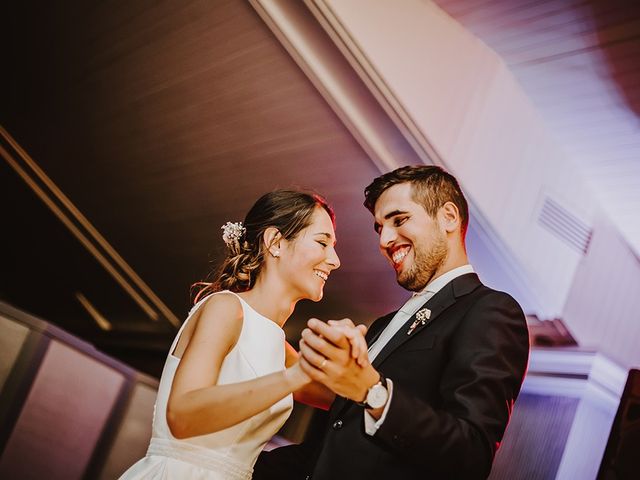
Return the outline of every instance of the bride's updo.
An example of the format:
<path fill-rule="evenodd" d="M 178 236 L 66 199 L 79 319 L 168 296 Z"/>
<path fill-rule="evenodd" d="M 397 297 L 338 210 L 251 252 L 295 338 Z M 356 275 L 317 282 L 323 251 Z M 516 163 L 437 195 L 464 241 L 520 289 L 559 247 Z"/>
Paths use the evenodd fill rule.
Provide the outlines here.
<path fill-rule="evenodd" d="M 227 246 L 227 254 L 220 267 L 213 283 L 199 284 L 204 286 L 197 295 L 196 300 L 206 293 L 222 290 L 241 292 L 253 288 L 262 268 L 267 248 L 262 240 L 265 231 L 270 227 L 275 227 L 284 239 L 291 241 L 304 229 L 310 225 L 312 216 L 316 207 L 322 207 L 328 214 L 334 224 L 335 218 L 333 211 L 326 201 L 319 195 L 290 190 L 276 190 L 260 197 L 246 215 L 243 225 L 238 223 L 225 225 L 223 237 Z"/>

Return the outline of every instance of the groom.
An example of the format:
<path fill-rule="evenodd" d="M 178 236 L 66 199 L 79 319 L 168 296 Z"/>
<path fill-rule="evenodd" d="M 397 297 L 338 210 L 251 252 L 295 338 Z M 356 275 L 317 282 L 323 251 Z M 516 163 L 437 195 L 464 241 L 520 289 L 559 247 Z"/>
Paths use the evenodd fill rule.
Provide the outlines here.
<path fill-rule="evenodd" d="M 402 167 L 377 178 L 365 189 L 365 206 L 373 213 L 381 252 L 394 268 L 398 283 L 414 294 L 400 309 L 374 321 L 366 336 L 371 364 L 361 367 L 349 356 L 349 344 L 341 333 L 343 328 L 354 328 L 349 321 L 325 323 L 312 319 L 303 333 L 301 365 L 311 378 L 324 384 L 337 394 L 329 412 L 329 421 L 322 441 L 283 448 L 262 454 L 256 466 L 254 478 L 311 478 L 315 480 L 399 478 L 404 479 L 484 479 L 489 475 L 493 458 L 501 440 L 526 370 L 529 347 L 525 318 L 518 304 L 507 294 L 490 289 L 481 283 L 467 259 L 465 241 L 468 219 L 467 203 L 455 178 L 440 168 L 433 166 Z"/>

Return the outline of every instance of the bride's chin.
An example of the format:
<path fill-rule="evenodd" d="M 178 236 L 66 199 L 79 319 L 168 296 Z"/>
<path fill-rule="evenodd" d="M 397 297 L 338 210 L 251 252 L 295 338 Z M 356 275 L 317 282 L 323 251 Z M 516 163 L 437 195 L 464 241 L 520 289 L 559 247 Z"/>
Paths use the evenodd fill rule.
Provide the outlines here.
<path fill-rule="evenodd" d="M 314 302 L 319 302 L 323 297 L 323 290 L 320 290 L 320 291 L 314 294 L 309 296 L 309 299 Z"/>

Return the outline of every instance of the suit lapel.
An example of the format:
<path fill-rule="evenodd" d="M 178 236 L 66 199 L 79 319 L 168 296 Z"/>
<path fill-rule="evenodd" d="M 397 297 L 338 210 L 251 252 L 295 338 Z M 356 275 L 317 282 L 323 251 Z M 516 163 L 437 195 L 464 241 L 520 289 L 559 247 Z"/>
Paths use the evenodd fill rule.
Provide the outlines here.
<path fill-rule="evenodd" d="M 399 347 L 416 336 L 419 331 L 428 327 L 448 308 L 454 303 L 458 297 L 468 294 L 480 285 L 480 281 L 475 273 L 470 274 L 466 274 L 456 278 L 446 285 L 422 306 L 418 310 L 398 331 L 389 341 L 381 351 L 372 363 L 373 367 L 377 369 L 380 364 L 394 351 Z M 416 313 L 425 308 L 431 309 L 431 314 L 429 320 L 424 323 L 420 323 L 414 328 L 410 334 L 407 334 L 410 327 L 416 319 Z"/>
<path fill-rule="evenodd" d="M 413 330 L 411 334 L 407 334 L 410 327 L 416 318 L 415 314 L 402 326 L 383 348 L 372 363 L 373 367 L 377 369 L 380 364 L 394 351 L 403 344 L 415 337 L 418 332 L 432 324 L 443 311 L 455 302 L 455 298 L 450 284 L 449 283 L 417 310 L 419 311 L 426 307 L 432 311 L 429 320 L 424 325 L 420 324 Z"/>
<path fill-rule="evenodd" d="M 426 328 L 433 323 L 437 317 L 456 301 L 456 299 L 471 292 L 481 285 L 478 276 L 474 273 L 469 273 L 456 278 L 444 287 L 423 305 L 418 311 L 425 307 L 431 309 L 431 315 L 429 321 L 424 325 L 418 325 L 411 334 L 407 335 L 409 327 L 415 319 L 415 313 L 391 339 L 371 364 L 376 369 L 397 348 L 415 336 L 421 329 Z M 366 335 L 367 343 L 370 347 L 378 338 L 397 312 L 392 312 L 374 322 L 371 329 Z M 352 402 L 344 397 L 337 396 L 330 409 L 330 417 L 334 418 L 341 414 Z"/>
<path fill-rule="evenodd" d="M 398 311 L 394 311 L 380 318 L 373 323 L 365 336 L 368 347 L 371 347 L 375 342 L 396 314 Z"/>

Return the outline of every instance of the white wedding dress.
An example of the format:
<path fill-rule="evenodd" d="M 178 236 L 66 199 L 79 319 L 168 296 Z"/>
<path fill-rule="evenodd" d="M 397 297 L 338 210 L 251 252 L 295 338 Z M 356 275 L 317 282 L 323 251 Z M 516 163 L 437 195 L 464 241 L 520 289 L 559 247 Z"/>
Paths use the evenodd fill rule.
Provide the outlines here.
<path fill-rule="evenodd" d="M 185 326 L 211 295 L 196 303 L 173 342 L 162 373 L 155 406 L 151 441 L 146 456 L 131 467 L 121 476 L 120 480 L 163 479 L 216 480 L 226 479 L 237 480 L 251 479 L 254 464 L 263 447 L 280 428 L 291 413 L 293 399 L 291 394 L 267 409 L 248 419 L 218 432 L 180 440 L 173 437 L 166 421 L 167 402 L 175 373 L 180 359 L 172 355 Z M 277 324 L 252 309 L 246 302 L 236 295 L 242 306 L 244 317 L 241 333 L 236 344 L 223 360 L 217 384 L 221 385 L 245 381 L 285 369 L 285 334 Z"/>

